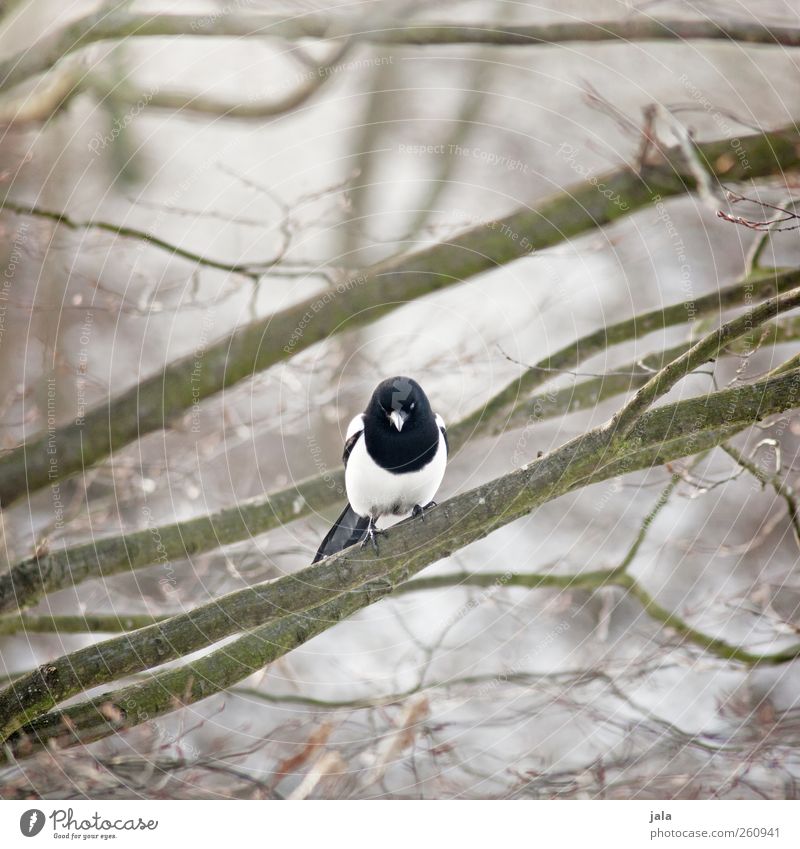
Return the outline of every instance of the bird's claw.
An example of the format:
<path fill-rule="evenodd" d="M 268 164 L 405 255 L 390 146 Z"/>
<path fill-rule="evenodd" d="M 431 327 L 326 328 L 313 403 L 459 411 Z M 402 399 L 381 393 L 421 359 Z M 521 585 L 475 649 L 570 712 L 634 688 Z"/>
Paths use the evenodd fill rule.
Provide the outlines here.
<path fill-rule="evenodd" d="M 424 506 L 418 505 L 420 504 L 415 505 L 412 511 L 412 518 L 421 517 L 422 521 L 425 521 L 425 512 L 437 506 L 437 504 L 434 500 Z"/>
<path fill-rule="evenodd" d="M 371 518 L 365 536 L 361 544 L 362 550 L 371 541 L 375 554 L 379 554 L 379 550 L 377 542 L 377 536 L 384 533 L 384 531 L 377 528 L 374 521 Z"/>

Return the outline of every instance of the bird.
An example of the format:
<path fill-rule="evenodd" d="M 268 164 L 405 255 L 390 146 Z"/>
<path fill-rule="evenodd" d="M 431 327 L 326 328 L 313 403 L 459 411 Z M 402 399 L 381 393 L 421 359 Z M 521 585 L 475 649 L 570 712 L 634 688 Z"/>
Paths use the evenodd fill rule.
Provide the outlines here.
<path fill-rule="evenodd" d="M 378 554 L 376 520 L 389 515 L 400 516 L 408 514 L 425 518 L 425 512 L 437 506 L 433 499 L 443 479 L 449 450 L 446 428 L 442 417 L 433 412 L 428 398 L 419 383 L 410 377 L 396 376 L 382 381 L 375 389 L 364 412 L 353 418 L 347 429 L 343 457 L 348 504 L 322 542 L 312 562 L 316 562 L 360 541 L 363 547 L 370 541 Z"/>

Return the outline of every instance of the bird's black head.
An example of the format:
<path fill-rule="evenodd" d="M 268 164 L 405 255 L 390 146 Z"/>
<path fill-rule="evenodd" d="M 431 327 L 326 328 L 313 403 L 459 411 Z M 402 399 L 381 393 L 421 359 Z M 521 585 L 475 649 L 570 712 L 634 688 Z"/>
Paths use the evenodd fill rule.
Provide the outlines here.
<path fill-rule="evenodd" d="M 416 429 L 421 422 L 426 425 L 434 421 L 429 400 L 418 383 L 409 377 L 399 376 L 382 381 L 373 393 L 367 412 L 376 420 L 399 433 Z"/>

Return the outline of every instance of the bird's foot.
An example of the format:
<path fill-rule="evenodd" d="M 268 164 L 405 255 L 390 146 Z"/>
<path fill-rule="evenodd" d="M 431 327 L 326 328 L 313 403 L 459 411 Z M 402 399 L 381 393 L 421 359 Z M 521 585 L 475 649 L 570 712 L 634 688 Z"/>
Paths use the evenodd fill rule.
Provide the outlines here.
<path fill-rule="evenodd" d="M 377 542 L 377 537 L 385 532 L 376 527 L 375 520 L 371 518 L 368 525 L 365 537 L 362 541 L 361 546 L 362 550 L 370 541 L 372 545 L 376 555 L 379 554 L 379 550 Z"/>
<path fill-rule="evenodd" d="M 437 504 L 435 501 L 431 501 L 423 507 L 419 504 L 415 505 L 412 511 L 412 518 L 421 517 L 422 521 L 425 522 L 425 513 L 430 510 L 437 506 Z"/>

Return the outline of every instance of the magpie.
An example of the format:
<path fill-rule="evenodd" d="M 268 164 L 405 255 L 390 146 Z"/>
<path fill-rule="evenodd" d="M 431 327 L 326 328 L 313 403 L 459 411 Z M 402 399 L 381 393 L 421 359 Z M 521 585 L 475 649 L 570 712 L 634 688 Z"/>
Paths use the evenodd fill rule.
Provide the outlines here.
<path fill-rule="evenodd" d="M 433 498 L 443 478 L 449 449 L 445 426 L 441 417 L 433 412 L 426 394 L 415 380 L 402 375 L 382 381 L 376 388 L 364 412 L 353 419 L 347 430 L 343 456 L 348 505 L 323 540 L 314 558 L 315 562 L 360 541 L 364 547 L 369 540 L 378 553 L 376 522 L 381 516 L 410 514 L 424 518 L 425 511 L 436 505 Z"/>

